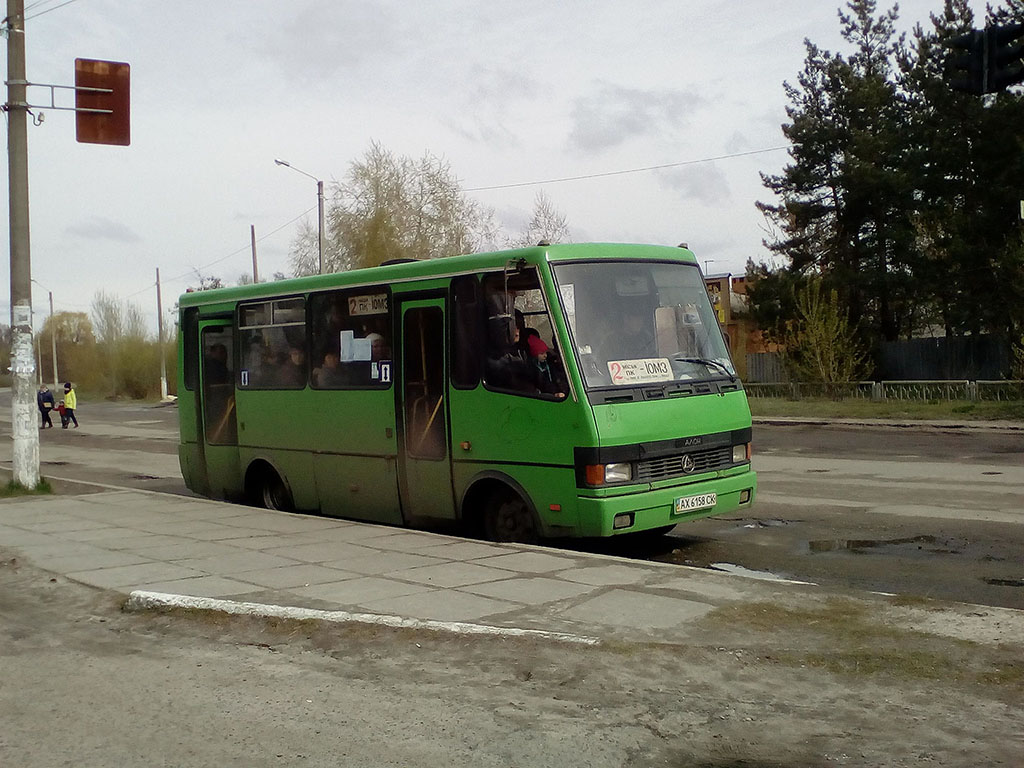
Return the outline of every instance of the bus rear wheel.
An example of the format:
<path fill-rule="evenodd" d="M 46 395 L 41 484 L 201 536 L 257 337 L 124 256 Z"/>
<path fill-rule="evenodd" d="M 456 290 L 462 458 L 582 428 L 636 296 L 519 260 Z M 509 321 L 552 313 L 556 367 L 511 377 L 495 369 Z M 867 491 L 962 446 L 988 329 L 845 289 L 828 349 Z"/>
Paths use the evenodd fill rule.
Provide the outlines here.
<path fill-rule="evenodd" d="M 519 495 L 509 490 L 496 492 L 490 499 L 484 512 L 484 529 L 487 539 L 497 542 L 532 543 L 539 541 L 539 535 L 534 518 L 528 506 Z"/>

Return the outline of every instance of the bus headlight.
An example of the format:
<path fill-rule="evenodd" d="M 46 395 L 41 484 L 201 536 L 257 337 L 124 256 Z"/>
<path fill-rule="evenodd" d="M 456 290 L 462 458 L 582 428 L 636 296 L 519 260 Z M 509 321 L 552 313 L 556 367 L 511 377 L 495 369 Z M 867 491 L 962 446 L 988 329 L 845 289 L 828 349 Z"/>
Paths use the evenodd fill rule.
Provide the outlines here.
<path fill-rule="evenodd" d="M 631 463 L 626 462 L 592 465 L 587 465 L 584 472 L 586 483 L 592 486 L 598 486 L 613 483 L 621 483 L 630 481 L 632 477 Z"/>
<path fill-rule="evenodd" d="M 630 463 L 611 463 L 605 465 L 605 482 L 612 483 L 626 482 L 630 480 L 632 476 Z"/>
<path fill-rule="evenodd" d="M 743 463 L 751 460 L 751 444 L 749 443 L 734 445 L 733 448 L 732 461 L 734 464 Z"/>

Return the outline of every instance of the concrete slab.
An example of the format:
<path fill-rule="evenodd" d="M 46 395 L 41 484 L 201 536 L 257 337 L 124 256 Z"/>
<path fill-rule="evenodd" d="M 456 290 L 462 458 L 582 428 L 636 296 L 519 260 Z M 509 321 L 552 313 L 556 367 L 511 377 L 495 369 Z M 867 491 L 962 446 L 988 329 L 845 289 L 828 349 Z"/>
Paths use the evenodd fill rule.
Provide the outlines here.
<path fill-rule="evenodd" d="M 68 573 L 81 571 L 87 569 L 106 568 L 129 565 L 134 565 L 152 562 L 154 561 L 132 553 L 113 551 L 103 551 L 101 552 L 39 558 L 34 560 L 41 568 L 60 573 Z"/>
<path fill-rule="evenodd" d="M 564 578 L 576 582 L 598 586 L 605 585 L 637 584 L 654 575 L 653 571 L 640 567 L 612 564 L 604 565 L 584 566 L 565 573 Z"/>
<path fill-rule="evenodd" d="M 223 597 L 248 595 L 254 591 L 254 585 L 247 583 L 213 575 L 193 578 L 151 583 L 141 587 L 149 591 L 198 597 Z"/>
<path fill-rule="evenodd" d="M 507 571 L 476 565 L 469 563 L 449 562 L 396 571 L 388 575 L 394 578 L 416 582 L 430 586 L 448 588 L 504 579 L 509 575 Z"/>
<path fill-rule="evenodd" d="M 335 568 L 325 567 L 313 564 L 302 564 L 290 566 L 246 572 L 243 577 L 246 581 L 260 586 L 275 589 L 288 589 L 340 581 L 345 572 Z M 351 573 L 351 578 L 358 578 L 358 573 Z"/>
<path fill-rule="evenodd" d="M 374 612 L 439 621 L 477 622 L 487 617 L 504 613 L 519 608 L 516 604 L 455 591 L 432 591 L 426 593 L 409 596 L 367 601 L 359 604 L 363 608 Z"/>
<path fill-rule="evenodd" d="M 665 629 L 679 626 L 685 622 L 697 620 L 714 609 L 714 605 L 702 602 L 667 597 L 621 589 L 615 589 L 590 599 L 576 606 L 567 609 L 560 615 L 573 620 L 619 627 L 647 627 L 657 629 Z"/>
<path fill-rule="evenodd" d="M 177 561 L 188 559 L 207 558 L 218 556 L 238 555 L 240 548 L 214 541 L 189 540 L 167 545 L 151 547 L 147 546 L 134 548 L 130 551 L 136 552 L 152 560 Z"/>
<path fill-rule="evenodd" d="M 129 550 L 133 551 L 161 546 L 171 546 L 177 544 L 189 543 L 193 540 L 177 536 L 145 533 L 131 529 L 122 529 L 123 537 L 104 539 L 103 544 L 104 548 Z"/>
<path fill-rule="evenodd" d="M 401 552 L 375 551 L 373 554 L 325 562 L 326 567 L 336 568 L 365 575 L 373 575 L 392 574 L 412 568 L 442 563 L 447 561 L 423 555 Z"/>
<path fill-rule="evenodd" d="M 428 587 L 380 578 L 362 576 L 348 580 L 309 586 L 290 590 L 298 595 L 338 606 L 348 606 L 363 605 L 370 601 L 402 596 L 417 595 L 430 591 Z M 339 571 L 339 577 L 344 575 Z"/>
<path fill-rule="evenodd" d="M 542 577 L 516 578 L 461 587 L 460 591 L 526 604 L 539 605 L 577 597 L 594 591 L 598 587 Z"/>
<path fill-rule="evenodd" d="M 331 542 L 322 542 L 288 546 L 279 546 L 264 550 L 268 554 L 306 562 L 321 563 L 329 561 L 334 562 L 340 562 L 350 558 L 358 558 L 372 556 L 376 554 L 374 550 L 352 544 Z"/>
<path fill-rule="evenodd" d="M 190 568 L 210 574 L 235 575 L 251 571 L 296 565 L 294 560 L 257 551 L 242 550 L 232 554 L 178 560 L 176 564 L 186 568 Z"/>
<path fill-rule="evenodd" d="M 46 521 L 23 523 L 18 526 L 28 530 L 43 533 L 60 533 L 95 529 L 108 527 L 106 523 L 91 520 L 74 516 L 60 516 Z"/>
<path fill-rule="evenodd" d="M 386 535 L 378 537 L 361 539 L 360 544 L 367 547 L 378 547 L 392 551 L 419 552 L 456 543 L 460 540 L 446 536 L 420 532 L 409 532 L 404 529 L 397 529 Z"/>
<path fill-rule="evenodd" d="M 468 561 L 479 558 L 502 555 L 517 551 L 515 548 L 493 545 L 481 542 L 461 540 L 456 541 L 428 554 L 432 556 L 443 557 L 450 560 Z"/>
<path fill-rule="evenodd" d="M 120 588 L 138 588 L 142 585 L 208 575 L 192 569 L 173 564 L 155 562 L 142 564 L 74 572 L 66 574 L 70 579 L 94 586 L 107 589 Z"/>
<path fill-rule="evenodd" d="M 508 553 L 471 560 L 476 564 L 506 569 L 520 573 L 547 573 L 574 567 L 576 563 L 572 558 L 531 551 Z"/>

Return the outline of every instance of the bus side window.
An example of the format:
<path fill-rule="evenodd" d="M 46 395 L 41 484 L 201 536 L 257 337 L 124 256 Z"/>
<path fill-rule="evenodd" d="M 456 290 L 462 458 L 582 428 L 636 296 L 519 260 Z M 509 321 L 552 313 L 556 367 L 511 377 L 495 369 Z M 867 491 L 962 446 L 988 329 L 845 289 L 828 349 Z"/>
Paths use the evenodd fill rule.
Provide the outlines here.
<path fill-rule="evenodd" d="M 454 387 L 473 389 L 479 384 L 481 372 L 482 328 L 482 320 L 480 285 L 478 279 L 471 274 L 452 279 L 451 292 L 453 309 L 451 334 L 452 362 L 451 379 Z"/>
<path fill-rule="evenodd" d="M 484 380 L 489 387 L 505 392 L 528 396 L 564 398 L 568 390 L 557 349 L 554 332 L 535 269 L 486 275 L 483 282 L 483 302 L 486 309 L 486 333 L 482 334 L 484 353 Z"/>
<path fill-rule="evenodd" d="M 385 388 L 390 387 L 392 334 L 390 307 L 390 289 L 386 286 L 365 286 L 359 288 L 318 293 L 310 297 L 312 333 L 312 386 L 316 389 Z"/>
<path fill-rule="evenodd" d="M 300 389 L 305 387 L 308 375 L 305 300 L 301 297 L 294 297 L 239 306 L 238 318 L 241 358 L 239 381 L 241 387 L 255 389 Z"/>

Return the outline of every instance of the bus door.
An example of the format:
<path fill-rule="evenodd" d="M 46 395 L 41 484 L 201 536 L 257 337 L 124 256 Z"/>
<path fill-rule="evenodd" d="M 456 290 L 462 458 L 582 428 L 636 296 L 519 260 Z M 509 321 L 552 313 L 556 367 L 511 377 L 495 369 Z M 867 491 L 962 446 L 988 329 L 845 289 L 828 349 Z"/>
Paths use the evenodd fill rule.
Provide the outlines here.
<path fill-rule="evenodd" d="M 399 480 L 401 497 L 407 520 L 412 517 L 453 518 L 455 513 L 452 488 L 445 351 L 444 297 L 401 301 L 399 307 L 401 330 L 401 370 L 397 412 L 399 424 Z"/>
<path fill-rule="evenodd" d="M 235 399 L 234 351 L 232 322 L 228 320 L 200 320 L 201 358 L 201 394 L 200 442 L 205 456 L 206 473 L 209 480 L 210 495 L 216 498 L 230 498 L 238 495 L 241 491 L 237 442 L 237 429 Z"/>

